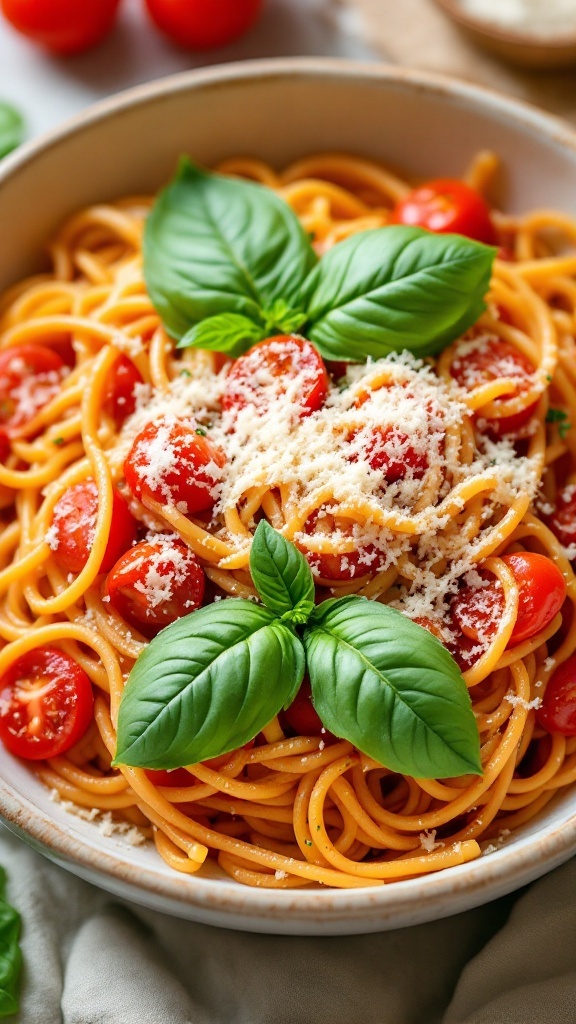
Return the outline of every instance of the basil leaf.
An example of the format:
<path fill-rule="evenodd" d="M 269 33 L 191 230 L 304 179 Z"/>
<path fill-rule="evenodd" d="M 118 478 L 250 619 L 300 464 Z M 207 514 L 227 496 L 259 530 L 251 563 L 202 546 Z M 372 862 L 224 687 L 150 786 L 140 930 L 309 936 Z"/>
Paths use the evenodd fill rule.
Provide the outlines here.
<path fill-rule="evenodd" d="M 495 249 L 457 235 L 443 235 L 405 226 L 394 226 L 362 232 L 351 236 L 328 251 L 310 275 L 303 288 L 302 300 L 308 312 L 306 336 L 314 342 L 323 356 L 331 359 L 378 358 L 390 352 L 408 349 L 418 357 L 437 353 L 476 321 L 485 307 L 484 297 L 488 289 Z"/>
<path fill-rule="evenodd" d="M 256 322 L 261 310 L 269 309 L 278 298 L 293 306 L 298 298 L 301 285 L 317 259 L 308 237 L 290 207 L 272 191 L 259 185 L 203 171 L 186 159 L 182 159 L 175 179 L 160 195 L 148 218 L 144 235 L 144 274 L 149 294 L 169 333 L 179 339 L 200 320 L 223 313 L 241 314 Z"/>
<path fill-rule="evenodd" d="M 306 314 L 304 310 L 300 309 L 293 309 L 282 299 L 277 299 L 269 310 L 263 310 L 262 315 L 266 327 L 267 333 L 277 332 L 279 331 L 286 334 L 290 334 L 298 330 L 306 322 Z"/>
<path fill-rule="evenodd" d="M 479 738 L 466 686 L 456 663 L 440 642 L 427 631 L 398 612 L 381 604 L 354 596 L 324 602 L 316 608 L 307 626 L 304 637 L 314 705 L 325 727 L 395 772 L 423 778 L 448 778 L 467 773 L 481 774 Z"/>
<path fill-rule="evenodd" d="M 193 346 L 199 348 L 223 352 L 235 358 L 247 351 L 252 345 L 264 338 L 266 333 L 264 329 L 246 316 L 234 313 L 223 313 L 203 320 L 192 327 L 180 340 L 177 347 L 182 348 Z"/>
<path fill-rule="evenodd" d="M 8 103 L 0 101 L 0 158 L 6 155 L 17 147 L 22 143 L 24 136 L 24 121 L 22 116 L 17 109 Z"/>
<path fill-rule="evenodd" d="M 287 540 L 266 521 L 262 519 L 255 532 L 250 553 L 250 568 L 253 581 L 264 604 L 274 613 L 295 624 L 301 624 L 307 621 L 314 607 L 315 586 L 311 571 L 305 558 L 295 545 Z"/>
<path fill-rule="evenodd" d="M 174 622 L 154 638 L 138 659 L 131 673 L 120 703 L 116 763 L 140 767 L 169 769 L 187 765 L 236 749 L 251 740 L 295 696 L 304 675 L 304 651 L 301 641 L 267 609 L 246 600 L 228 599 L 207 606 Z"/>
<path fill-rule="evenodd" d="M 6 1017 L 17 1013 L 19 1009 L 18 994 L 18 987 L 22 958 L 19 945 L 20 923 L 20 914 L 3 899 L 5 888 L 6 875 L 3 868 L 0 868 L 0 1017 Z"/>

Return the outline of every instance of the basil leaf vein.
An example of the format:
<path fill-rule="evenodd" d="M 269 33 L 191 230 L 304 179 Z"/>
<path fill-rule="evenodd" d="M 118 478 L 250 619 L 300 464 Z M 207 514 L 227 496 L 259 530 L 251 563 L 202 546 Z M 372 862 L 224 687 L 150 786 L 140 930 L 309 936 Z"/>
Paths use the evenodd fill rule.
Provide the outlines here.
<path fill-rule="evenodd" d="M 250 568 L 253 581 L 265 605 L 274 613 L 295 624 L 306 622 L 314 607 L 315 590 L 313 577 L 307 561 L 295 545 L 288 541 L 266 521 L 262 520 L 255 531 L 250 556 Z"/>
<path fill-rule="evenodd" d="M 0 867 L 0 1017 L 5 1017 L 17 1013 L 19 1009 L 18 988 L 22 959 L 19 943 L 20 927 L 20 914 L 5 901 L 4 897 L 6 877 L 4 869 Z"/>
<path fill-rule="evenodd" d="M 148 218 L 144 235 L 144 274 L 149 294 L 169 333 L 178 339 L 201 320 L 224 313 L 236 313 L 258 322 L 261 311 L 271 309 L 279 298 L 289 306 L 297 305 L 301 285 L 317 259 L 306 233 L 291 208 L 272 191 L 259 185 L 203 171 L 186 159 L 182 159 L 175 179 L 159 196 Z"/>
<path fill-rule="evenodd" d="M 465 682 L 453 658 L 436 638 L 400 613 L 381 604 L 354 596 L 324 602 L 316 608 L 305 631 L 304 640 L 314 705 L 325 727 L 395 772 L 423 778 L 449 778 L 468 773 L 481 774 L 478 732 Z"/>
<path fill-rule="evenodd" d="M 419 357 L 437 353 L 476 321 L 485 307 L 484 297 L 488 289 L 495 249 L 458 235 L 436 235 L 418 228 L 392 226 L 354 234 L 328 251 L 309 276 L 303 287 L 301 300 L 308 312 L 306 335 L 327 359 L 379 358 L 393 351 L 408 349 Z"/>
<path fill-rule="evenodd" d="M 302 681 L 305 661 L 302 643 L 292 630 L 267 609 L 242 599 L 229 599 L 204 607 L 170 625 L 153 640 L 139 657 L 130 675 L 120 706 L 115 764 L 168 769 L 190 764 L 234 750 L 251 740 L 292 700 Z"/>

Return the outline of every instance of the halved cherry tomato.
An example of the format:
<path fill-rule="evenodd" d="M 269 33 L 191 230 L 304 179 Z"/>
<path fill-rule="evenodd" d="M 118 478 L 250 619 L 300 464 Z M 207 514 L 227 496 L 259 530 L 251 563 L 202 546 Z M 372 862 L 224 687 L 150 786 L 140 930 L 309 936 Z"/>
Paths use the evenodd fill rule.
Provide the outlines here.
<path fill-rule="evenodd" d="M 119 428 L 134 411 L 136 404 L 136 398 L 134 392 L 136 385 L 143 383 L 143 378 L 134 363 L 125 354 L 121 354 L 111 370 L 104 392 L 104 403 Z"/>
<path fill-rule="evenodd" d="M 194 513 L 212 508 L 216 499 L 216 490 L 226 458 L 223 452 L 204 436 L 205 432 L 179 421 L 167 420 L 149 423 L 136 437 L 124 464 L 125 478 L 132 493 L 138 498 L 150 497 L 159 503 L 173 505 L 184 513 Z"/>
<path fill-rule="evenodd" d="M 267 413 L 279 397 L 284 394 L 298 380 L 298 391 L 294 396 L 294 405 L 299 406 L 301 416 L 307 416 L 321 408 L 326 400 L 329 383 L 327 371 L 321 356 L 309 341 L 292 335 L 283 335 L 270 338 L 256 345 L 234 362 L 228 374 L 222 404 L 224 410 L 239 410 L 251 404 L 260 415 Z"/>
<path fill-rule="evenodd" d="M 43 406 L 53 399 L 59 392 L 65 371 L 63 361 L 59 355 L 46 346 L 30 343 L 0 350 L 0 423 L 4 425 L 10 433 L 32 420 Z"/>
<path fill-rule="evenodd" d="M 51 545 L 55 561 L 63 572 L 80 573 L 88 559 L 94 540 L 98 506 L 98 492 L 94 480 L 88 480 L 69 487 L 55 505 L 53 519 Z M 108 541 L 99 571 L 107 572 L 136 539 L 137 525 L 123 496 L 114 488 L 111 526 Z"/>
<path fill-rule="evenodd" d="M 383 553 L 375 548 L 371 543 L 355 550 L 341 554 L 337 554 L 326 552 L 313 552 L 303 548 L 303 552 L 314 574 L 328 581 L 344 581 L 358 578 L 369 573 L 376 572 L 380 567 L 384 557 Z M 307 520 L 304 527 L 305 532 L 310 535 L 317 533 L 326 536 L 330 531 L 325 529 L 321 518 L 316 510 Z M 346 533 L 347 525 L 342 526 L 342 520 L 334 529 Z"/>
<path fill-rule="evenodd" d="M 558 496 L 555 509 L 552 515 L 546 517 L 546 523 L 563 546 L 568 547 L 576 544 L 576 486 L 567 486 Z"/>
<path fill-rule="evenodd" d="M 118 613 L 128 622 L 147 636 L 154 636 L 157 632 L 177 619 L 196 610 L 202 603 L 205 585 L 205 575 L 195 554 L 182 541 L 169 539 L 158 543 L 142 542 L 134 546 L 121 557 L 109 573 L 105 583 L 105 596 Z"/>
<path fill-rule="evenodd" d="M 86 673 L 70 656 L 55 648 L 40 647 L 25 654 L 15 661 L 0 680 L 0 739 L 12 754 L 30 760 L 37 760 L 55 757 L 67 751 L 81 739 L 92 721 L 94 700 L 91 683 Z"/>
<path fill-rule="evenodd" d="M 496 244 L 496 235 L 491 219 L 489 206 L 480 194 L 458 179 L 438 179 L 429 182 L 415 189 L 397 203 L 393 210 L 391 219 L 393 223 L 421 227 L 436 233 L 456 233 L 490 244 Z"/>
<path fill-rule="evenodd" d="M 148 12 L 159 29 L 178 45 L 188 48 L 202 50 L 226 45 L 246 32 L 256 20 L 260 13 L 263 0 L 145 0 Z"/>
<path fill-rule="evenodd" d="M 115 19 L 120 0 L 0 0 L 0 6 L 6 18 L 17 30 L 35 42 L 55 53 L 62 55 L 78 53 L 99 43 L 110 31 Z"/>
<path fill-rule="evenodd" d="M 395 427 L 382 428 L 378 427 L 372 430 L 372 436 L 365 448 L 367 461 L 373 470 L 382 471 L 388 483 L 394 483 L 404 479 L 410 471 L 413 479 L 422 479 L 428 468 L 428 460 L 425 453 L 419 452 L 411 445 L 409 436 Z M 358 461 L 358 456 L 354 454 L 350 456 L 350 461 Z M 358 431 L 354 431 L 349 438 L 351 442 L 356 436 Z"/>
<path fill-rule="evenodd" d="M 566 583 L 561 572 L 550 558 L 533 552 L 520 552 L 503 556 L 503 560 L 511 569 L 519 588 L 519 602 L 517 619 L 508 646 L 514 646 L 530 638 L 546 627 L 562 608 L 566 595 Z M 467 587 L 460 591 L 452 604 L 451 610 L 453 621 L 464 635 L 475 641 L 491 640 L 495 634 L 502 616 L 504 605 L 503 593 L 485 575 L 488 586 L 475 588 Z"/>
<path fill-rule="evenodd" d="M 156 786 L 163 786 L 183 788 L 194 785 L 194 779 L 190 773 L 184 768 L 178 768 L 173 770 L 153 769 L 146 769 L 145 773 L 148 779 Z"/>
<path fill-rule="evenodd" d="M 313 705 L 311 687 L 309 679 L 305 678 L 291 705 L 280 714 L 280 723 L 284 731 L 292 735 L 303 736 L 315 736 L 334 739 L 334 735 L 325 729 Z"/>
<path fill-rule="evenodd" d="M 497 404 L 527 391 L 533 382 L 534 367 L 523 353 L 504 340 L 489 339 L 482 342 L 475 348 L 464 356 L 455 358 L 450 367 L 450 374 L 462 388 L 469 390 L 502 377 L 511 378 L 517 383 L 514 393 L 494 399 Z M 519 412 L 508 416 L 497 418 L 490 418 L 487 422 L 491 433 L 497 436 L 515 433 L 529 421 L 535 412 L 538 403 L 534 402 Z"/>
<path fill-rule="evenodd" d="M 565 736 L 576 736 L 576 655 L 573 655 L 558 667 L 549 680 L 541 706 L 537 711 L 537 721 L 543 728 L 552 733 L 559 733 Z"/>

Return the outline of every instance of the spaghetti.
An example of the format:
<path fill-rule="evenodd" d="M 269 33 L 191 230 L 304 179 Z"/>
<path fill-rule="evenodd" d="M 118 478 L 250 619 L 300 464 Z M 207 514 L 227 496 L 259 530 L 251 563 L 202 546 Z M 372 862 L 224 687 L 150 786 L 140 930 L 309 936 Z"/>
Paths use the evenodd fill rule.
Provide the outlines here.
<path fill-rule="evenodd" d="M 57 797 L 90 816 L 96 809 L 152 838 L 163 860 L 180 872 L 196 873 L 215 856 L 222 870 L 248 885 L 287 888 L 320 883 L 341 888 L 372 885 L 421 875 L 473 859 L 538 813 L 560 789 L 576 781 L 576 736 L 545 728 L 537 714 L 550 679 L 576 650 L 574 553 L 576 526 L 569 518 L 576 454 L 576 397 L 575 344 L 576 288 L 575 223 L 561 214 L 538 211 L 519 218 L 493 214 L 506 253 L 496 261 L 487 310 L 467 335 L 424 364 L 404 355 L 332 371 L 320 412 L 294 418 L 294 408 L 311 381 L 306 367 L 279 391 L 273 413 L 254 421 L 254 384 L 241 381 L 234 409 L 221 412 L 232 372 L 228 361 L 205 350 L 176 353 L 144 288 L 141 254 L 142 231 L 151 200 L 136 197 L 84 210 L 69 220 L 51 246 L 53 269 L 12 287 L 1 302 L 1 352 L 38 344 L 59 355 L 58 364 L 39 368 L 41 393 L 24 379 L 13 389 L 22 421 L 12 419 L 0 471 L 2 515 L 0 591 L 0 678 L 29 652 L 56 647 L 86 673 L 96 694 L 90 727 L 67 752 L 37 762 L 38 775 Z M 290 713 L 271 722 L 254 746 L 169 774 L 111 765 L 116 745 L 115 724 L 123 686 L 152 632 L 118 609 L 107 573 L 138 536 L 157 559 L 134 587 L 150 610 L 173 598 L 179 571 L 190 595 L 189 559 L 198 560 L 207 578 L 207 599 L 256 596 L 247 564 L 254 524 L 262 516 L 304 551 L 326 596 L 356 593 L 395 606 L 436 634 L 461 662 L 480 732 L 483 776 L 431 781 L 396 775 L 338 738 L 303 729 Z M 295 163 L 281 174 L 255 159 L 233 159 L 221 165 L 221 172 L 253 179 L 274 190 L 293 208 L 321 254 L 353 233 L 389 224 L 393 207 L 407 197 L 411 187 L 375 163 L 347 156 L 321 155 Z M 149 422 L 164 423 L 155 456 L 170 455 L 170 426 L 191 415 L 235 469 L 211 462 L 212 510 L 164 501 L 152 456 L 147 464 L 149 490 L 127 492 L 124 464 Z M 522 590 L 513 556 L 547 556 L 564 575 L 566 602 L 524 637 L 518 634 Z M 81 486 L 92 531 L 86 556 L 76 565 L 58 530 L 67 517 L 66 494 Z M 482 192 L 496 163 L 490 154 L 479 154 L 466 177 L 469 185 Z M 123 493 L 136 526 L 119 529 L 115 503 Z M 166 544 L 172 552 L 172 581 L 166 592 Z"/>

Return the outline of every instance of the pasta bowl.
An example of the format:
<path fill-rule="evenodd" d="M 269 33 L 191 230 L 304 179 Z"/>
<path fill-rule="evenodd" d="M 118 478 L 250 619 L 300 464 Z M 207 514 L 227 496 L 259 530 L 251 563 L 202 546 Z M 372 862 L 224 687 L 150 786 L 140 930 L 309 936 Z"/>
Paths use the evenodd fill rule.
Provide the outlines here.
<path fill-rule="evenodd" d="M 154 192 L 172 174 L 180 153 L 189 153 L 202 164 L 213 165 L 233 154 L 252 154 L 279 167 L 312 151 L 342 151 L 371 157 L 425 179 L 460 174 L 478 148 L 498 152 L 503 162 L 495 199 L 506 211 L 517 212 L 543 205 L 574 213 L 573 182 L 576 169 L 576 135 L 553 118 L 484 90 L 421 73 L 319 60 L 291 60 L 226 66 L 182 75 L 133 90 L 100 104 L 53 133 L 29 145 L 5 161 L 0 172 L 0 228 L 11 244 L 0 253 L 0 285 L 2 289 L 42 267 L 42 247 L 65 217 L 84 206 L 123 196 Z M 73 872 L 115 894 L 168 913 L 224 927 L 284 934 L 354 934 L 405 926 L 457 913 L 512 891 L 565 861 L 576 849 L 576 795 L 569 788 L 488 855 L 419 879 L 403 880 L 376 888 L 331 890 L 325 888 L 269 890 L 242 886 L 219 873 L 211 861 L 196 875 L 178 875 L 159 858 L 152 844 L 132 845 L 130 829 L 118 830 L 106 816 L 77 815 L 51 793 L 23 763 L 1 750 L 0 812 L 5 824 L 33 846 Z"/>

